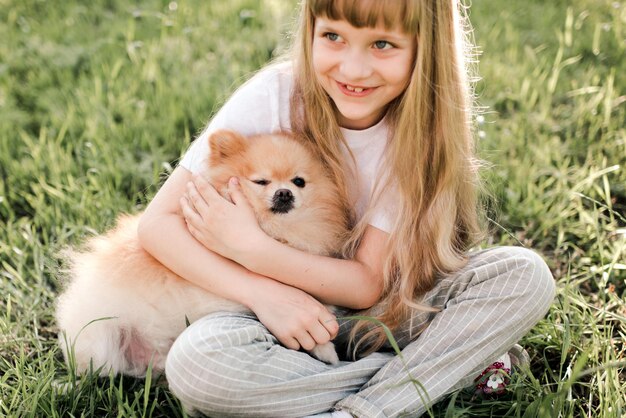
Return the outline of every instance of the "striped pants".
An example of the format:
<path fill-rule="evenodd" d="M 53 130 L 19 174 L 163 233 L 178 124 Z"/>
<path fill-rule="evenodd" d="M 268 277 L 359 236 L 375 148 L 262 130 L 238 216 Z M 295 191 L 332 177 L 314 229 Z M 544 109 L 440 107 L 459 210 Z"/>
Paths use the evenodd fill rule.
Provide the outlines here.
<path fill-rule="evenodd" d="M 252 314 L 215 313 L 197 321 L 185 330 L 175 342 L 167 358 L 166 374 L 171 390 L 181 401 L 186 409 L 200 411 L 211 417 L 300 417 L 333 409 L 345 410 L 357 417 L 370 418 L 406 416 L 416 417 L 445 395 L 469 385 L 482 370 L 510 348 L 542 318 L 553 301 L 555 286 L 553 278 L 544 261 L 535 252 L 517 247 L 500 247 L 471 253 L 469 263 L 458 272 L 441 278 L 436 287 L 424 296 L 422 303 L 438 308 L 440 312 L 415 312 L 412 318 L 394 334 L 403 354 L 403 359 L 388 352 L 378 352 L 354 362 L 343 361 L 334 366 L 323 363 L 305 353 L 284 348 Z M 336 340 L 340 347 L 352 323 L 343 322 Z M 422 384 L 427 393 L 420 393 L 410 380 L 407 372 Z"/>

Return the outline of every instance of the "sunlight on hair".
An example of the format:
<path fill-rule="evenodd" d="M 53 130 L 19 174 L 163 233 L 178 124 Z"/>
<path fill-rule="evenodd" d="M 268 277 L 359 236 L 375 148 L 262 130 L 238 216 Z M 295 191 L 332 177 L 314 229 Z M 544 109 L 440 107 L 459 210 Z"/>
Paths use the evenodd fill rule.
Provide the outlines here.
<path fill-rule="evenodd" d="M 400 1 L 398 0 L 313 0 L 309 2 L 311 11 L 315 17 L 325 17 L 335 20 L 345 20 L 357 28 L 382 26 L 387 30 L 392 30 L 399 29 L 404 32 L 414 34 L 418 32 L 419 12 L 419 1 L 415 0 Z"/>

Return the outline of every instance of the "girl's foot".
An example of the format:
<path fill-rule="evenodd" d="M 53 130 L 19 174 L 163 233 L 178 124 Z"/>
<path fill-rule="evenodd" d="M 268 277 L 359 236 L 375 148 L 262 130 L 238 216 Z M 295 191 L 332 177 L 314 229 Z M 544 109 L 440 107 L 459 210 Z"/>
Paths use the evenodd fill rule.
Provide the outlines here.
<path fill-rule="evenodd" d="M 510 381 L 512 367 L 520 368 L 529 366 L 530 360 L 528 353 L 519 345 L 517 344 L 495 362 L 488 367 L 474 380 L 475 384 L 475 391 L 476 395 L 498 395 L 504 393 L 506 386 Z"/>

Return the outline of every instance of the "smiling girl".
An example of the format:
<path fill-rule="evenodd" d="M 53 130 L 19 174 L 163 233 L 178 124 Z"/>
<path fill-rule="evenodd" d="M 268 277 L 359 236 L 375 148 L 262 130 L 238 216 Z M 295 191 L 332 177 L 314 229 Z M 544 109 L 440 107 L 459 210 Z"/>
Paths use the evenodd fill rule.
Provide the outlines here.
<path fill-rule="evenodd" d="M 233 94 L 193 145 L 144 213 L 138 233 L 145 249 L 180 276 L 216 294 L 246 305 L 255 315 L 216 313 L 194 323 L 176 340 L 167 359 L 166 373 L 170 388 L 186 407 L 213 416 L 296 417 L 335 409 L 334 416 L 380 417 L 417 416 L 445 395 L 470 384 L 481 371 L 515 344 L 548 310 L 554 294 L 553 278 L 543 260 L 531 250 L 511 247 L 468 251 L 482 237 L 477 200 L 478 178 L 471 124 L 474 115 L 465 55 L 471 46 L 466 41 L 465 23 L 456 0 L 307 0 L 302 1 L 299 30 L 289 58 L 264 68 Z M 207 157 L 207 135 L 225 127 L 247 135 L 290 130 L 317 149 L 346 198 L 352 203 L 355 226 L 348 241 L 346 260 L 310 255 L 273 240 L 260 229 L 238 183 L 249 179 L 231 179 L 231 202 L 222 198 L 197 174 Z M 383 329 L 370 321 L 338 321 L 321 303 L 343 306 L 378 319 L 391 329 L 402 351 L 402 359 L 391 352 Z M 335 340 L 345 360 L 338 365 L 327 365 L 298 350 Z M 426 393 L 417 393 L 408 375 L 422 383 Z"/>

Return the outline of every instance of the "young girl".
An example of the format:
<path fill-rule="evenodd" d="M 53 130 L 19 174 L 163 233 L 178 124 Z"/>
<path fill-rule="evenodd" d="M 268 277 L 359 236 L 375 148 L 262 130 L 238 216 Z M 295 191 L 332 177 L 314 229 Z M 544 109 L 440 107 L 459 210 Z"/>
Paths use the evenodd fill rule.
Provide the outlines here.
<path fill-rule="evenodd" d="M 184 278 L 216 294 L 247 305 L 255 315 L 219 313 L 194 322 L 175 342 L 167 359 L 166 374 L 171 389 L 186 407 L 214 416 L 296 417 L 333 410 L 333 416 L 380 417 L 417 416 L 446 394 L 470 384 L 483 369 L 515 344 L 546 312 L 554 295 L 553 279 L 543 260 L 532 251 L 513 247 L 467 252 L 480 236 L 477 205 L 477 168 L 471 131 L 472 99 L 466 68 L 466 29 L 456 0 L 303 0 L 299 29 L 289 60 L 268 66 L 240 88 L 220 110 L 155 197 L 142 218 L 138 234 L 146 250 Z M 311 255 L 278 243 L 263 233 L 238 185 L 239 178 L 230 180 L 231 202 L 222 198 L 197 175 L 207 156 L 207 135 L 221 127 L 247 134 L 292 131 L 315 146 L 353 207 L 355 225 L 344 260 Z M 321 303 L 358 310 L 385 323 L 392 331 L 404 355 L 394 356 L 382 328 L 369 321 L 338 321 Z M 344 356 L 357 359 L 333 366 L 317 361 L 301 350 L 335 339 Z"/>

